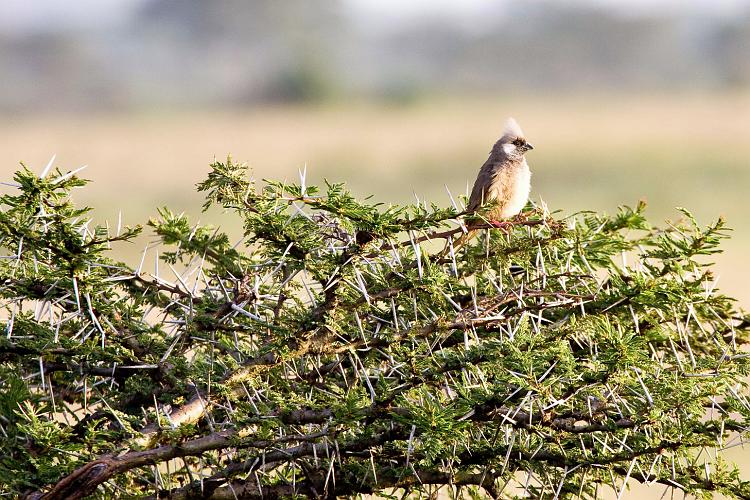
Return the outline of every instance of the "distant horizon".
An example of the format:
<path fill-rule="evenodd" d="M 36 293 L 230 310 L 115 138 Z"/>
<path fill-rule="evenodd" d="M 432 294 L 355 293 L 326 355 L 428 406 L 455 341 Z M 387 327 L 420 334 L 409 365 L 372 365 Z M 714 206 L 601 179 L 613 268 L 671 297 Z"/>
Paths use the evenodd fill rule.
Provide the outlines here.
<path fill-rule="evenodd" d="M 32 4 L 26 0 L 3 0 L 0 4 L 0 34 L 11 35 L 76 30 L 85 30 L 94 25 L 97 30 L 117 25 L 150 0 L 78 0 L 74 2 L 62 2 L 58 0 L 35 0 Z M 377 29 L 392 23 L 400 24 L 424 18 L 426 13 L 431 17 L 453 19 L 459 24 L 481 18 L 487 11 L 501 12 L 508 4 L 508 0 L 495 1 L 485 0 L 465 0 L 458 2 L 451 0 L 413 0 L 407 3 L 400 0 L 342 0 L 342 5 L 349 8 L 350 12 L 361 21 L 365 19 Z M 575 4 L 598 6 L 623 15 L 662 15 L 669 12 L 706 13 L 719 17 L 750 14 L 750 0 L 631 0 L 627 2 L 620 0 L 573 0 Z M 548 3 L 562 3 L 562 0 L 553 0 Z"/>

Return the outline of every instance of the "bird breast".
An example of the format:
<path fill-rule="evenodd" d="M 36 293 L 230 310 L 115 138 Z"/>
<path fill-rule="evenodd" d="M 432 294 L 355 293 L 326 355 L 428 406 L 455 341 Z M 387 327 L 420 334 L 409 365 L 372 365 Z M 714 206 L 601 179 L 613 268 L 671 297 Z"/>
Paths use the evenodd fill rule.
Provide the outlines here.
<path fill-rule="evenodd" d="M 498 199 L 497 212 L 494 216 L 501 219 L 512 217 L 519 213 L 523 209 L 527 202 L 530 191 L 530 183 L 531 173 L 525 158 L 523 161 L 512 165 L 507 165 L 499 170 L 493 179 L 492 185 L 488 191 L 488 199 Z"/>

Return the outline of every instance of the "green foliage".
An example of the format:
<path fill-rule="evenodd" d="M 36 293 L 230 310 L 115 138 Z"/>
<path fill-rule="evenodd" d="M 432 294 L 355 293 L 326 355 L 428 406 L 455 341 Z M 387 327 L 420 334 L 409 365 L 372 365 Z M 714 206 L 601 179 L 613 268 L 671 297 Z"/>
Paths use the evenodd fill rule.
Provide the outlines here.
<path fill-rule="evenodd" d="M 634 481 L 658 484 L 699 496 L 750 497 L 750 486 L 720 453 L 746 438 L 749 417 L 747 345 L 750 319 L 714 288 L 709 262 L 727 232 L 723 219 L 704 228 L 684 209 L 680 220 L 658 229 L 646 222 L 643 203 L 610 216 L 588 212 L 557 219 L 534 207 L 506 228 L 489 228 L 471 243 L 457 249 L 445 242 L 461 233 L 461 213 L 427 205 L 384 206 L 354 199 L 340 183 L 315 186 L 250 181 L 245 165 L 218 161 L 198 190 L 244 224 L 244 239 L 236 244 L 218 228 L 196 224 L 164 207 L 148 224 L 161 243 L 159 265 L 131 267 L 110 257 L 110 243 L 135 238 L 140 228 L 111 231 L 90 224 L 88 210 L 75 208 L 68 195 L 85 181 L 59 171 L 40 178 L 24 167 L 16 175 L 17 190 L 0 198 L 0 292 L 4 330 L 0 344 L 0 494 L 53 498 L 105 497 L 155 494 L 164 497 L 352 496 L 364 493 L 425 495 L 441 488 L 466 497 L 598 497 L 603 489 L 620 490 Z"/>

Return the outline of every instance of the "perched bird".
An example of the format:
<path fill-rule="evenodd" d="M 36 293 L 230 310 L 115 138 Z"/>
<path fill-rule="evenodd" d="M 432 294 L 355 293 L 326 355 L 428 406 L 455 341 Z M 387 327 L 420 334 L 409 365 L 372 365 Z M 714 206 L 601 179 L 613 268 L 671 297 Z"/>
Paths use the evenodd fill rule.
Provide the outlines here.
<path fill-rule="evenodd" d="M 487 160 L 480 169 L 472 190 L 466 210 L 468 214 L 475 213 L 481 206 L 492 203 L 492 207 L 486 215 L 491 224 L 502 227 L 502 221 L 518 214 L 526 204 L 529 195 L 531 172 L 524 156 L 526 152 L 534 148 L 528 143 L 521 128 L 513 118 L 508 118 L 503 134 L 494 145 Z M 464 244 L 476 235 L 477 231 L 469 226 L 469 230 L 454 242 L 454 247 Z"/>

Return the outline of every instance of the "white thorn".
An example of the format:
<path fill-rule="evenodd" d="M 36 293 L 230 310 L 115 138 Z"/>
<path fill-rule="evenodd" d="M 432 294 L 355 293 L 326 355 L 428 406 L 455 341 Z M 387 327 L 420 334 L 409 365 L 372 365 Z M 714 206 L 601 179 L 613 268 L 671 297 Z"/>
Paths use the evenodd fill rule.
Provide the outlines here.
<path fill-rule="evenodd" d="M 57 154 L 53 154 L 53 155 L 44 169 L 40 175 L 40 179 L 43 179 L 47 174 L 51 168 L 53 164 Z"/>
<path fill-rule="evenodd" d="M 454 210 L 459 211 L 458 205 L 457 204 L 450 190 L 447 185 L 446 183 L 444 186 L 447 193 L 449 197 Z"/>
<path fill-rule="evenodd" d="M 307 164 L 305 163 L 302 170 L 299 170 L 300 181 L 301 191 L 301 195 L 305 197 L 306 187 L 306 178 Z"/>
<path fill-rule="evenodd" d="M 89 165 L 84 165 L 80 167 L 61 176 L 56 179 L 52 182 L 52 184 L 56 184 L 61 182 L 71 177 L 77 173 L 85 169 Z"/>

